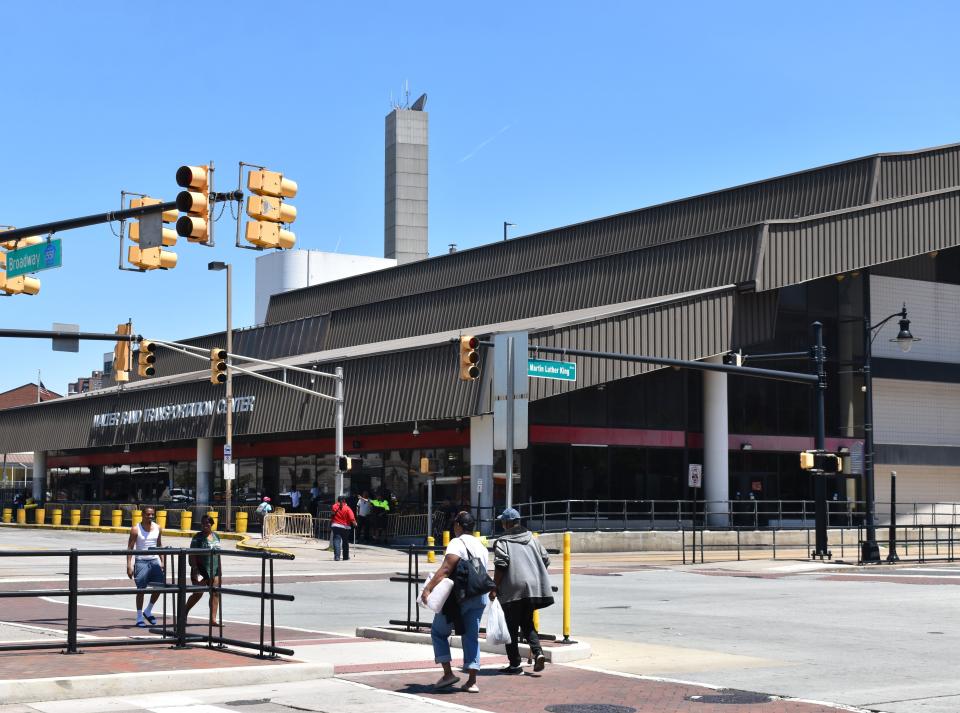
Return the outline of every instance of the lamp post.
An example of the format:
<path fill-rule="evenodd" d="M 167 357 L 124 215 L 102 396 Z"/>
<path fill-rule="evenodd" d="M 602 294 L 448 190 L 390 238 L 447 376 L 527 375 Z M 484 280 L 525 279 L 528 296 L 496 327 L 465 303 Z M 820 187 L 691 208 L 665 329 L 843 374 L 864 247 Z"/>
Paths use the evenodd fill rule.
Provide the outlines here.
<path fill-rule="evenodd" d="M 232 314 L 231 310 L 232 300 L 232 264 L 216 261 L 208 263 L 208 270 L 215 271 L 226 271 L 226 344 L 227 358 L 225 403 L 226 407 L 225 441 L 227 450 L 231 455 L 231 466 L 232 464 L 233 396 L 232 381 Z M 225 530 L 230 531 L 232 523 L 232 494 L 233 480 L 226 479 L 226 467 L 225 469 Z"/>
<path fill-rule="evenodd" d="M 909 352 L 914 342 L 921 341 L 912 335 L 909 328 L 910 324 L 905 303 L 900 311 L 890 315 L 874 325 L 870 325 L 869 302 L 869 292 L 864 305 L 864 365 L 863 369 L 865 401 L 864 406 L 864 460 L 863 467 L 866 513 L 866 538 L 862 545 L 861 558 L 863 562 L 880 563 L 879 548 L 876 537 L 874 475 L 873 403 L 871 361 L 872 357 L 872 343 L 880 329 L 893 318 L 899 317 L 899 331 L 896 337 L 889 340 L 896 343 L 904 353 Z"/>

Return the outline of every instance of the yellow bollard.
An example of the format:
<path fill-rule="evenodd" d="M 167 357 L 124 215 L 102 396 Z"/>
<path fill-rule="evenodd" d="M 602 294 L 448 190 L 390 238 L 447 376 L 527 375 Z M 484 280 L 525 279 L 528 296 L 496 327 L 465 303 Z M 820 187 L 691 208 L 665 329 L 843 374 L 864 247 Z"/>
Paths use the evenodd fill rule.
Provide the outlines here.
<path fill-rule="evenodd" d="M 539 610 L 534 610 L 532 615 L 532 619 L 533 627 L 535 631 L 539 632 L 540 628 L 539 614 Z M 539 538 L 539 533 L 535 532 L 531 534 L 533 538 Z"/>
<path fill-rule="evenodd" d="M 442 544 L 445 549 L 448 546 L 450 541 L 450 531 L 446 530 L 442 532 Z"/>
<path fill-rule="evenodd" d="M 101 522 L 101 510 L 97 509 L 90 510 L 89 519 L 89 523 L 91 527 L 99 527 Z"/>
<path fill-rule="evenodd" d="M 183 531 L 187 531 L 191 529 L 192 523 L 192 511 L 188 510 L 183 510 L 181 513 L 180 527 L 178 528 Z"/>
<path fill-rule="evenodd" d="M 140 509 L 131 511 L 131 527 L 135 527 L 141 522 L 142 518 L 142 513 Z"/>
<path fill-rule="evenodd" d="M 114 509 L 111 514 L 111 526 L 117 528 L 121 527 L 123 515 L 123 511 L 118 509 Z"/>
<path fill-rule="evenodd" d="M 434 547 L 435 543 L 435 538 L 431 536 L 426 537 L 427 547 L 430 548 L 427 553 L 427 562 L 432 564 L 436 562 L 436 557 L 435 553 L 432 548 Z"/>
<path fill-rule="evenodd" d="M 570 612 L 571 608 L 570 595 L 570 564 L 571 532 L 565 532 L 563 538 L 563 642 L 570 643 Z"/>
<path fill-rule="evenodd" d="M 212 530 L 216 530 L 218 523 L 218 512 L 213 510 L 206 512 L 207 515 L 211 517 L 213 521 Z"/>
<path fill-rule="evenodd" d="M 62 525 L 62 509 L 57 508 L 57 509 L 52 510 L 51 519 L 51 524 L 57 526 Z"/>
<path fill-rule="evenodd" d="M 81 509 L 71 509 L 69 517 L 69 524 L 72 526 L 78 526 L 80 523 L 82 511 Z"/>
<path fill-rule="evenodd" d="M 39 525 L 43 525 L 45 520 L 45 509 L 39 507 L 35 509 L 35 523 Z"/>
<path fill-rule="evenodd" d="M 236 533 L 246 533 L 248 529 L 248 519 L 249 513 L 241 511 L 236 513 L 235 521 Z"/>
<path fill-rule="evenodd" d="M 3 508 L 2 513 L 2 523 L 11 523 L 13 519 L 13 508 Z"/>
<path fill-rule="evenodd" d="M 17 524 L 26 524 L 26 509 L 21 508 L 16 511 L 16 520 Z"/>
<path fill-rule="evenodd" d="M 155 519 L 158 525 L 161 529 L 165 529 L 167 525 L 167 511 L 165 510 L 156 511 L 156 515 Z"/>

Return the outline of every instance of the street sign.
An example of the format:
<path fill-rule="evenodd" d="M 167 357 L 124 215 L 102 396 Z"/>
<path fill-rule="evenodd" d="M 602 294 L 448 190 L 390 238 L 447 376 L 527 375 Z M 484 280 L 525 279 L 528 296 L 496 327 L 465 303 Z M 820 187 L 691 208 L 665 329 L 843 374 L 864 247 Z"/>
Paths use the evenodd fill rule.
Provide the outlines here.
<path fill-rule="evenodd" d="M 225 462 L 223 466 L 223 477 L 225 481 L 236 480 L 236 465 L 232 463 Z"/>
<path fill-rule="evenodd" d="M 79 352 L 79 338 L 64 336 L 52 337 L 52 348 L 55 351 L 68 352 Z M 52 323 L 52 330 L 55 332 L 74 332 L 79 333 L 79 325 L 68 323 Z"/>
<path fill-rule="evenodd" d="M 688 485 L 692 488 L 700 488 L 702 484 L 702 464 L 689 464 L 688 475 Z"/>
<path fill-rule="evenodd" d="M 6 272 L 8 277 L 14 277 L 48 269 L 61 267 L 62 262 L 61 245 L 61 240 L 55 239 L 7 252 L 7 268 Z"/>
<path fill-rule="evenodd" d="M 550 360 L 534 359 L 529 359 L 527 367 L 528 377 L 541 378 L 569 381 L 576 381 L 577 369 L 576 363 Z"/>
<path fill-rule="evenodd" d="M 523 331 L 495 334 L 493 339 L 494 343 L 493 395 L 495 399 L 507 398 L 512 386 L 512 393 L 514 397 L 525 396 L 528 392 L 528 378 L 526 372 L 528 357 L 528 332 Z M 509 362 L 508 345 L 509 339 L 513 339 L 512 360 L 512 366 Z M 508 381 L 508 371 L 512 371 L 512 385 Z"/>
<path fill-rule="evenodd" d="M 232 448 L 231 444 L 225 444 L 223 448 L 223 460 L 224 464 L 228 464 L 232 463 Z"/>
<path fill-rule="evenodd" d="M 512 400 L 513 408 L 513 449 L 522 450 L 528 448 L 528 408 L 529 402 L 527 398 L 517 398 Z M 498 400 L 493 403 L 494 427 L 494 450 L 507 450 L 507 428 L 508 400 Z"/>

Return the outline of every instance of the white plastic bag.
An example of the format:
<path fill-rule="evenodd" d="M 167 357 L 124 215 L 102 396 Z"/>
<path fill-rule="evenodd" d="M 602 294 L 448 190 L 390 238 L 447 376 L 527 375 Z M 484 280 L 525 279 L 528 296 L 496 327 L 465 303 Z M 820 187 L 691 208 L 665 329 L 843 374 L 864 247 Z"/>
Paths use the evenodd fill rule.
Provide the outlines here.
<path fill-rule="evenodd" d="M 507 624 L 503 610 L 498 599 L 494 599 L 489 606 L 486 628 L 486 642 L 495 645 L 509 644 L 511 640 L 511 636 Z"/>
<path fill-rule="evenodd" d="M 453 588 L 453 580 L 449 578 L 445 578 L 437 584 L 428 597 L 426 603 L 423 602 L 422 597 L 423 588 L 420 591 L 417 602 L 419 606 L 427 608 L 435 613 L 439 613 L 442 609 Z M 425 587 L 432 577 L 427 577 L 424 587 Z"/>

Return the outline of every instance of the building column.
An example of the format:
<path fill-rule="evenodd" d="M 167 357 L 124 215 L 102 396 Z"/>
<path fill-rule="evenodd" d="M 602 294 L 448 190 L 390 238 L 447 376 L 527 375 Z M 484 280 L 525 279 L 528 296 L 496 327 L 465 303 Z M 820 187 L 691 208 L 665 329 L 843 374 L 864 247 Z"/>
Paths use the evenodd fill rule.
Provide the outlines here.
<path fill-rule="evenodd" d="M 196 496 L 195 501 L 197 505 L 209 506 L 211 498 L 211 487 L 213 479 L 214 466 L 213 457 L 213 438 L 197 438 L 196 484 Z"/>
<path fill-rule="evenodd" d="M 47 479 L 47 453 L 44 451 L 35 451 L 33 454 L 32 496 L 37 503 L 46 501 L 45 495 Z"/>
<path fill-rule="evenodd" d="M 704 371 L 703 376 L 704 471 L 703 475 L 704 497 L 707 503 L 708 524 L 723 526 L 729 525 L 727 502 L 729 498 L 729 446 L 727 373 Z M 705 361 L 713 363 L 722 363 L 722 356 L 715 356 Z"/>
<path fill-rule="evenodd" d="M 470 417 L 470 451 L 471 467 L 470 488 L 471 492 L 470 499 L 472 511 L 481 525 L 480 529 L 483 534 L 493 534 L 493 484 L 494 451 L 493 446 L 493 415 Z"/>

